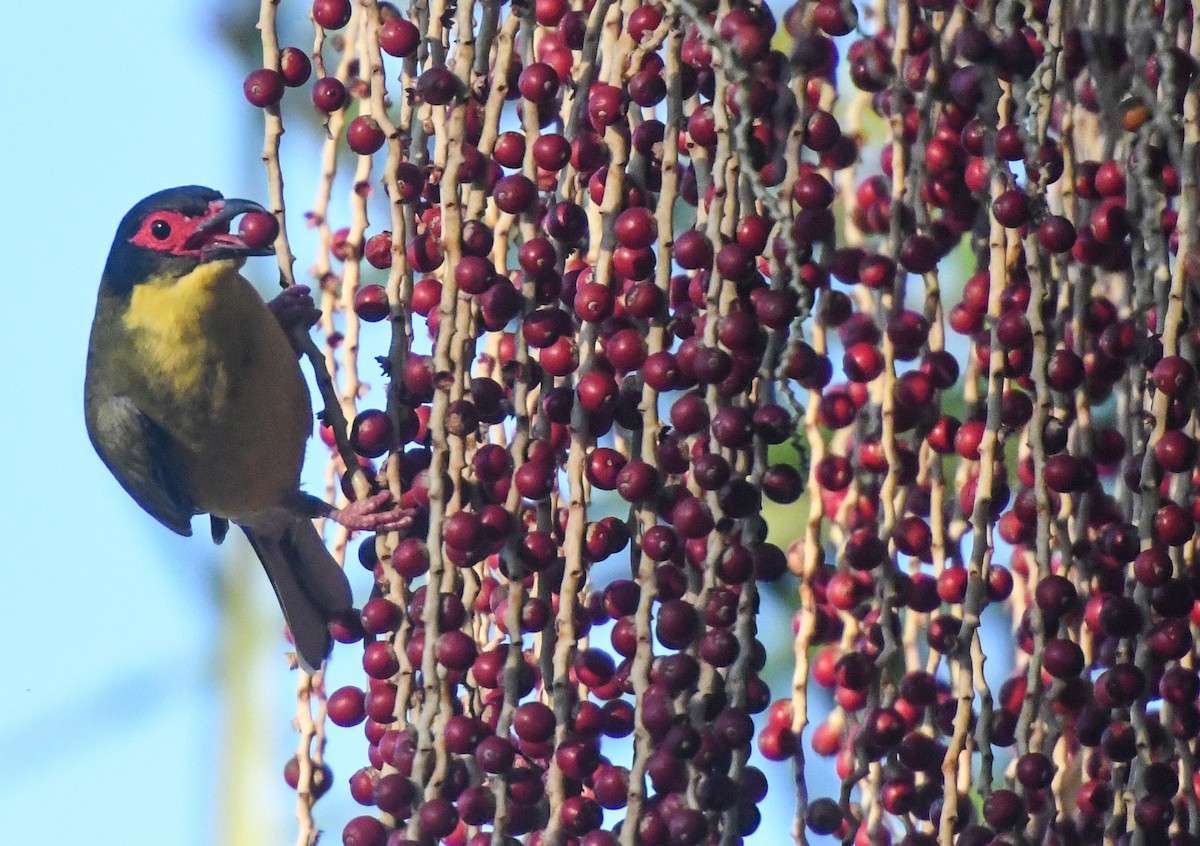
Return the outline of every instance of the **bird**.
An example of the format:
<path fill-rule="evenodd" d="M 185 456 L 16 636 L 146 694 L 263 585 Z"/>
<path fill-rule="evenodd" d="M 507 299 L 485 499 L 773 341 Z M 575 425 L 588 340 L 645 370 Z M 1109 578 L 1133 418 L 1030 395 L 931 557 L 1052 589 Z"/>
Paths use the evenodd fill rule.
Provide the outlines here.
<path fill-rule="evenodd" d="M 300 490 L 300 475 L 314 417 L 297 350 L 288 334 L 297 327 L 309 330 L 320 314 L 305 286 L 291 286 L 268 304 L 239 272 L 248 257 L 274 253 L 229 231 L 232 220 L 244 214 L 270 214 L 251 200 L 227 199 L 211 188 L 193 185 L 160 190 L 135 204 L 119 223 L 101 278 L 88 348 L 84 393 L 85 426 L 96 452 L 120 485 L 148 513 L 175 533 L 190 537 L 195 515 L 210 514 L 212 538 L 220 544 L 231 522 L 242 529 L 266 571 L 293 639 L 298 664 L 310 674 L 320 668 L 333 647 L 329 624 L 353 610 L 350 584 L 314 526 L 313 518 L 328 517 L 353 530 L 395 531 L 411 524 L 412 513 L 398 507 L 386 490 L 339 508 Z"/>

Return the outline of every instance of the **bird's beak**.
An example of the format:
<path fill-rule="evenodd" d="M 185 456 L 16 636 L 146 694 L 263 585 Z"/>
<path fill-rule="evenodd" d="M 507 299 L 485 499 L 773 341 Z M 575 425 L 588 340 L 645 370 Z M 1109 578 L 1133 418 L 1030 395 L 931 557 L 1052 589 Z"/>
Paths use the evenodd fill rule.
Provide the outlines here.
<path fill-rule="evenodd" d="M 223 199 L 211 204 L 209 213 L 192 232 L 185 246 L 191 250 L 199 250 L 204 261 L 238 257 L 272 255 L 274 251 L 272 246 L 252 247 L 236 234 L 230 232 L 230 224 L 236 217 L 249 212 L 269 214 L 267 210 L 259 204 L 246 199 Z"/>

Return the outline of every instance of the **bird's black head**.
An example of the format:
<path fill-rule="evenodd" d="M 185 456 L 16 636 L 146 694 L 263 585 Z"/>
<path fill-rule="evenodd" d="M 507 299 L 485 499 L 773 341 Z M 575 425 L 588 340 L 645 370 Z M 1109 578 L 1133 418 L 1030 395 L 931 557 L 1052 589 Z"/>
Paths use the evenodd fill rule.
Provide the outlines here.
<path fill-rule="evenodd" d="M 157 274 L 184 275 L 205 261 L 271 254 L 272 248 L 252 246 L 229 231 L 231 220 L 247 212 L 268 213 L 261 205 L 247 200 L 223 198 L 219 192 L 200 186 L 182 186 L 157 192 L 140 201 L 125 216 L 119 226 L 105 267 L 103 284 L 114 293 L 125 295 L 137 284 Z"/>

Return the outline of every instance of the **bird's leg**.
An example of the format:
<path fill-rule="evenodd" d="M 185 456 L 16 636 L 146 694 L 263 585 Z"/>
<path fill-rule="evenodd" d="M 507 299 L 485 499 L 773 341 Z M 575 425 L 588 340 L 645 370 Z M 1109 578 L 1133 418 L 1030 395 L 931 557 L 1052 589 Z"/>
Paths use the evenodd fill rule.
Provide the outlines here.
<path fill-rule="evenodd" d="M 229 519 L 218 517 L 214 515 L 210 515 L 211 534 L 214 544 L 221 544 L 225 538 L 229 528 Z"/>
<path fill-rule="evenodd" d="M 384 490 L 364 499 L 355 501 L 340 509 L 319 498 L 298 491 L 291 507 L 296 511 L 312 518 L 326 517 L 353 531 L 400 531 L 412 525 L 415 509 L 397 507 L 390 491 Z"/>
<path fill-rule="evenodd" d="M 392 502 L 393 497 L 390 491 L 384 490 L 367 498 L 349 503 L 345 509 L 333 508 L 326 516 L 343 526 L 352 530 L 383 531 L 399 531 L 408 527 L 414 522 L 415 510 L 410 508 L 400 508 Z"/>
<path fill-rule="evenodd" d="M 289 338 L 293 336 L 293 330 L 298 329 L 306 332 L 321 318 L 321 311 L 316 306 L 309 288 L 303 285 L 296 285 L 287 288 L 267 303 L 267 307 L 274 315 Z"/>

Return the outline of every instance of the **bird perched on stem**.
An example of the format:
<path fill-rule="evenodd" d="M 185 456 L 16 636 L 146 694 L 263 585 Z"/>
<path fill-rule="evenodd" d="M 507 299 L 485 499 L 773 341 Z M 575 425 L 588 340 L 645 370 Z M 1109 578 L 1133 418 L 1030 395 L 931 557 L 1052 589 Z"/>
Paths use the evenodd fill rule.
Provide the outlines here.
<path fill-rule="evenodd" d="M 319 315 L 305 287 L 290 287 L 268 305 L 238 272 L 247 257 L 274 252 L 230 232 L 230 223 L 241 214 L 269 215 L 262 206 L 195 185 L 159 191 L 136 204 L 120 222 L 101 280 L 89 348 L 85 386 L 85 412 L 88 432 L 96 451 L 126 491 L 159 522 L 181 535 L 190 535 L 192 516 L 208 512 L 218 543 L 231 521 L 242 528 L 267 572 L 293 638 L 300 664 L 310 672 L 319 667 L 332 648 L 328 622 L 352 608 L 350 584 L 313 526 L 312 518 L 327 516 L 351 529 L 394 530 L 409 524 L 412 515 L 395 507 L 387 490 L 340 509 L 300 491 L 299 478 L 313 417 L 308 392 L 289 333 L 294 327 L 310 328 Z"/>

